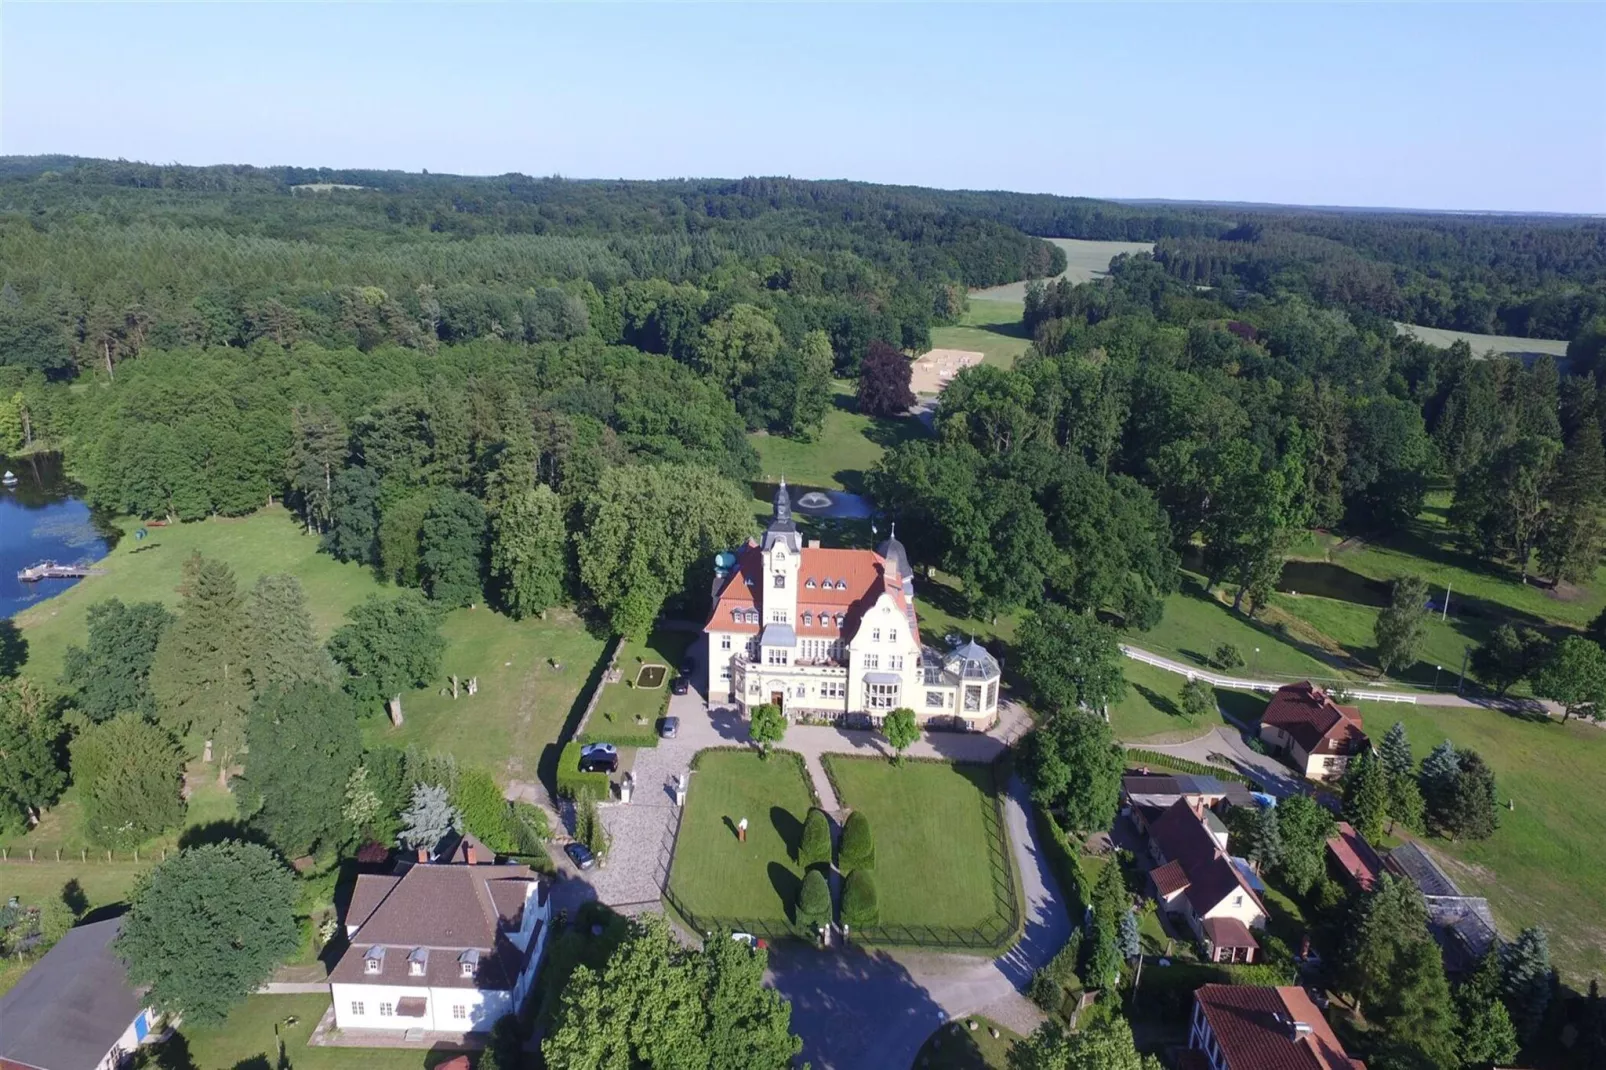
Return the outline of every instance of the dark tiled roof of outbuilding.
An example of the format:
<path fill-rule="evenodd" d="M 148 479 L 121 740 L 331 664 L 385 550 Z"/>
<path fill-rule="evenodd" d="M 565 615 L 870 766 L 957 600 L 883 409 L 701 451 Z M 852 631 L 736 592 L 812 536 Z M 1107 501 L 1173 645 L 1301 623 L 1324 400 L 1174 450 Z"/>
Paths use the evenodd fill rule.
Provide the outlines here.
<path fill-rule="evenodd" d="M 121 927 L 120 917 L 72 928 L 0 998 L 0 1065 L 68 1070 L 97 1067 L 143 1008 L 143 1001 L 128 981 L 124 966 L 111 946 Z"/>
<path fill-rule="evenodd" d="M 1366 1070 L 1363 1062 L 1349 1057 L 1326 1021 L 1304 990 L 1297 987 L 1270 987 L 1239 985 L 1207 984 L 1196 990 L 1195 996 L 1223 1054 L 1228 1070 Z M 1297 1022 L 1309 1026 L 1309 1033 L 1296 1033 L 1292 1026 Z"/>
<path fill-rule="evenodd" d="M 1258 949 L 1259 945 L 1246 925 L 1237 919 L 1229 917 L 1204 918 L 1201 925 L 1206 939 L 1216 948 L 1224 947 Z"/>

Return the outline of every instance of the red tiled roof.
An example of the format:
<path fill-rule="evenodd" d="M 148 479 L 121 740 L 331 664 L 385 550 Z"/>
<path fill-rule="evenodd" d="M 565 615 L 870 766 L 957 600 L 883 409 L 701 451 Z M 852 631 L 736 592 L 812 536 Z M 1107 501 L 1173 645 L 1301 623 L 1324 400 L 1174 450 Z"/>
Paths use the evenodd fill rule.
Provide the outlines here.
<path fill-rule="evenodd" d="M 1278 728 L 1287 733 L 1307 754 L 1322 753 L 1348 754 L 1356 752 L 1367 744 L 1359 711 L 1352 707 L 1339 707 L 1325 692 L 1308 681 L 1282 687 L 1274 694 L 1261 718 L 1261 724 Z"/>
<path fill-rule="evenodd" d="M 1382 871 L 1383 865 L 1381 859 L 1359 833 L 1347 822 L 1339 822 L 1337 834 L 1326 841 L 1327 850 L 1344 872 L 1350 875 L 1363 890 L 1371 890 Z"/>
<path fill-rule="evenodd" d="M 1259 945 L 1248 928 L 1238 919 L 1229 916 L 1203 919 L 1202 926 L 1205 937 L 1214 948 L 1241 948 L 1258 949 Z"/>
<path fill-rule="evenodd" d="M 1366 1070 L 1363 1062 L 1349 1057 L 1323 1016 L 1302 988 L 1207 984 L 1196 990 L 1195 997 L 1214 1035 L 1229 1070 Z M 1309 1032 L 1295 1032 L 1295 1022 L 1309 1026 Z"/>
<path fill-rule="evenodd" d="M 870 550 L 832 549 L 804 546 L 797 577 L 797 617 L 791 623 L 799 636 L 850 637 L 860 617 L 884 592 L 892 595 L 901 614 L 913 624 L 914 617 L 895 572 L 880 555 Z M 719 594 L 704 630 L 758 635 L 764 622 L 738 619 L 735 613 L 761 609 L 764 578 L 762 550 L 751 543 L 738 551 L 736 565 Z M 842 627 L 836 627 L 835 616 L 843 616 Z"/>
<path fill-rule="evenodd" d="M 1175 861 L 1170 861 L 1149 871 L 1151 879 L 1160 896 L 1167 897 L 1188 887 L 1189 881 L 1181 865 Z"/>

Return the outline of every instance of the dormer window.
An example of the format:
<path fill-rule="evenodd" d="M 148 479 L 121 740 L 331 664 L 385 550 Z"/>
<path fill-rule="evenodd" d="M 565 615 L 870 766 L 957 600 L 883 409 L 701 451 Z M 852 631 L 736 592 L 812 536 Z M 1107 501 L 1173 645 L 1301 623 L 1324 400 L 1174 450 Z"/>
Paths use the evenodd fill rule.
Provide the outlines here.
<path fill-rule="evenodd" d="M 808 578 L 805 582 L 805 589 L 815 589 L 817 586 L 816 581 L 812 578 Z"/>
<path fill-rule="evenodd" d="M 732 609 L 732 617 L 734 622 L 741 623 L 744 615 L 741 609 Z"/>
<path fill-rule="evenodd" d="M 364 972 L 371 975 L 382 973 L 385 948 L 376 946 L 368 949 L 364 956 Z"/>
<path fill-rule="evenodd" d="M 479 954 L 478 949 L 468 949 L 460 958 L 460 975 L 465 978 L 473 978 L 477 967 Z"/>
<path fill-rule="evenodd" d="M 805 611 L 802 615 L 802 623 L 805 627 L 809 627 L 813 625 L 813 613 Z"/>
<path fill-rule="evenodd" d="M 427 970 L 428 954 L 428 948 L 416 948 L 410 953 L 408 963 L 408 972 L 410 976 L 424 976 Z"/>
<path fill-rule="evenodd" d="M 838 579 L 836 582 L 836 590 L 847 590 L 848 586 L 845 579 Z"/>
<path fill-rule="evenodd" d="M 747 623 L 758 624 L 760 620 L 760 615 L 757 609 L 748 611 L 747 616 Z"/>
<path fill-rule="evenodd" d="M 835 615 L 835 624 L 838 629 L 842 627 L 845 618 L 843 614 L 839 613 Z"/>

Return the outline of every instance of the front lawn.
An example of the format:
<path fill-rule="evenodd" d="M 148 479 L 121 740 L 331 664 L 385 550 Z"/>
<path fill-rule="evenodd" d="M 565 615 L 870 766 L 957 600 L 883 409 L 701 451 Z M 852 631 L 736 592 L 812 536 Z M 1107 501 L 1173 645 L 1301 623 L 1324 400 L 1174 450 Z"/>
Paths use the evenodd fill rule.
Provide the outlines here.
<path fill-rule="evenodd" d="M 1477 751 L 1497 774 L 1500 826 L 1490 839 L 1478 842 L 1425 841 L 1465 894 L 1487 896 L 1505 938 L 1512 938 L 1523 926 L 1539 924 L 1549 928 L 1551 957 L 1567 981 L 1582 989 L 1591 977 L 1606 975 L 1606 730 L 1586 723 L 1530 720 L 1493 710 L 1367 703 L 1362 706 L 1367 731 L 1377 741 L 1397 719 L 1405 724 L 1417 762 L 1445 738 Z"/>
<path fill-rule="evenodd" d="M 997 818 L 994 770 L 989 766 L 908 760 L 898 767 L 885 760 L 827 755 L 823 760 L 844 806 L 866 814 L 872 827 L 876 851 L 876 876 L 883 929 L 929 926 L 986 932 L 990 937 L 1013 926 L 1018 899 L 1007 837 Z"/>
<path fill-rule="evenodd" d="M 303 995 L 260 995 L 247 998 L 221 1025 L 210 1027 L 184 1025 L 168 1045 L 184 1045 L 190 1061 L 175 1060 L 173 1065 L 193 1066 L 194 1070 L 234 1070 L 241 1067 L 295 1066 L 298 1070 L 427 1070 L 451 1059 L 456 1052 L 409 1049 L 310 1047 L 306 1041 L 331 1003 L 328 994 Z M 278 1038 L 284 1041 L 286 1061 L 279 1061 Z"/>
<path fill-rule="evenodd" d="M 680 908 L 697 916 L 696 920 L 705 926 L 756 932 L 788 928 L 803 872 L 794 858 L 803 822 L 812 803 L 809 785 L 798 757 L 785 752 L 775 752 L 766 760 L 750 750 L 707 750 L 696 758 L 675 852 L 669 887 Z M 746 843 L 738 841 L 736 825 L 744 817 L 749 822 Z"/>

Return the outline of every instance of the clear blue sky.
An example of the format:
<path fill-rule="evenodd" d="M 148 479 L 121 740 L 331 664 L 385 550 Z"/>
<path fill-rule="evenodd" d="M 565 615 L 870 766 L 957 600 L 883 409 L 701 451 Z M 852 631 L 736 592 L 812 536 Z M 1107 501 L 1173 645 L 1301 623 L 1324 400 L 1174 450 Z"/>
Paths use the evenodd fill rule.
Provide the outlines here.
<path fill-rule="evenodd" d="M 409 6 L 374 4 L 41 5 L 0 3 L 0 153 L 58 152 L 161 162 L 291 164 L 605 177 L 785 175 L 1088 195 L 1444 208 L 1606 212 L 1606 5 L 966 6 Z"/>

